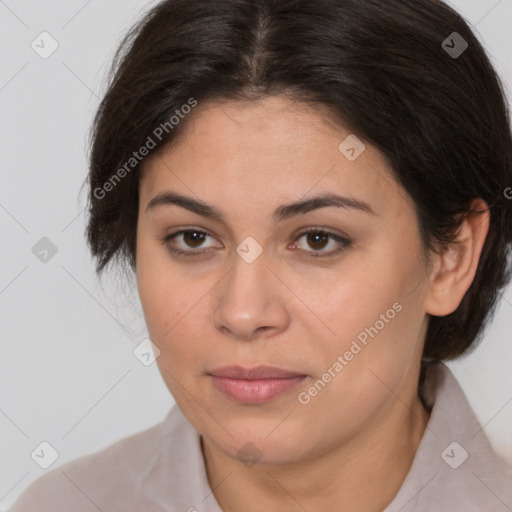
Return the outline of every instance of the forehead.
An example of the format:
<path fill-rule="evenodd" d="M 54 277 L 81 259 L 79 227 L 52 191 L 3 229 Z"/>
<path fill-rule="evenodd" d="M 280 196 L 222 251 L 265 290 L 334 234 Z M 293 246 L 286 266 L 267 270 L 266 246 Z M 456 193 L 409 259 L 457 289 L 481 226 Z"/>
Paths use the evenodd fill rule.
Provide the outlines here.
<path fill-rule="evenodd" d="M 186 121 L 185 129 L 174 144 L 145 162 L 141 183 L 141 205 L 148 202 L 152 196 L 167 189 L 207 199 L 222 206 L 237 202 L 257 208 L 314 194 L 330 192 L 354 196 L 370 204 L 377 213 L 385 210 L 391 213 L 412 206 L 406 193 L 395 180 L 382 154 L 370 144 L 364 141 L 364 151 L 354 160 L 347 158 L 347 143 L 359 152 L 363 149 L 348 129 L 335 122 L 327 108 L 303 104 L 281 96 L 250 102 L 229 101 L 199 105 Z"/>

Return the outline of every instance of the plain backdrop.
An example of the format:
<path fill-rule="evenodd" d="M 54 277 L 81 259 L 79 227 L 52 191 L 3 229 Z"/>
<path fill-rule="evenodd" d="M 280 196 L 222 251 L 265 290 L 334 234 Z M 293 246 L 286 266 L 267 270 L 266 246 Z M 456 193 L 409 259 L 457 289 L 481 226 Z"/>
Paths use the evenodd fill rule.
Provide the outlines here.
<path fill-rule="evenodd" d="M 81 189 L 87 172 L 86 143 L 91 119 L 105 85 L 105 72 L 121 36 L 134 21 L 155 2 L 136 0 L 53 0 L 47 3 L 34 0 L 0 0 L 0 131 L 0 224 L 1 228 L 0 301 L 1 356 L 0 381 L 0 508 L 7 509 L 28 484 L 45 472 L 30 455 L 41 450 L 41 442 L 47 442 L 59 453 L 51 469 L 72 459 L 103 448 L 121 438 L 160 422 L 174 403 L 154 364 L 145 367 L 132 353 L 147 335 L 134 285 L 112 274 L 98 282 L 84 239 L 86 188 Z M 450 364 L 496 451 L 512 465 L 512 343 L 512 287 L 504 293 L 493 322 L 479 348 L 467 358 Z M 452 2 L 478 32 L 510 94 L 512 87 L 512 0 L 458 0 Z M 47 59 L 40 56 L 58 43 L 58 48 Z"/>

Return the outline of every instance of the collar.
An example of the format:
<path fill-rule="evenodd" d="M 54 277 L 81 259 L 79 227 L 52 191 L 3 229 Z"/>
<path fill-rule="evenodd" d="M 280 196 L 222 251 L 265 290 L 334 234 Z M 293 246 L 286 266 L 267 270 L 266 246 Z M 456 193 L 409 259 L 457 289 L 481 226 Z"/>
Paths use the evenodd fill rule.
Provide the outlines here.
<path fill-rule="evenodd" d="M 459 384 L 447 366 L 438 363 L 427 367 L 422 392 L 425 403 L 432 408 L 430 418 L 408 474 L 396 496 L 383 512 L 429 512 L 433 509 L 454 512 L 497 512 L 512 510 L 512 470 L 493 451 Z M 173 503 L 173 510 L 222 512 L 209 485 L 201 445 L 201 436 L 188 421 L 176 405 L 163 421 L 161 457 L 168 458 L 161 461 L 162 474 L 161 489 L 170 488 L 181 490 L 178 494 L 155 489 L 155 495 L 161 496 L 161 506 L 165 509 L 165 504 Z"/>

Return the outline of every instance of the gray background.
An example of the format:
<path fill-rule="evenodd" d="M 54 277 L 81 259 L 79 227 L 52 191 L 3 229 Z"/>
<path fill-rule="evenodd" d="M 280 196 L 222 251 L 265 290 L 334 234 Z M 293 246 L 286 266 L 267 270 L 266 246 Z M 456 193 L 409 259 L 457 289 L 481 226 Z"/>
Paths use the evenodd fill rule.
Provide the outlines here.
<path fill-rule="evenodd" d="M 143 11 L 155 3 L 132 0 L 54 0 L 46 3 L 33 0 L 0 0 L 0 42 L 2 57 L 0 70 L 1 154 L 0 222 L 1 230 L 0 303 L 1 354 L 0 385 L 0 508 L 7 509 L 28 484 L 44 472 L 30 456 L 43 440 L 51 444 L 59 454 L 51 469 L 69 460 L 100 449 L 125 436 L 161 421 L 174 402 L 154 365 L 144 366 L 132 353 L 147 335 L 134 285 L 113 274 L 100 283 L 94 273 L 93 265 L 84 241 L 85 188 L 81 189 L 86 173 L 86 138 L 91 119 L 105 85 L 105 72 L 121 35 Z M 503 294 L 494 322 L 480 347 L 470 356 L 451 365 L 496 451 L 512 464 L 512 379 L 511 375 L 512 287 Z M 512 0 L 459 0 L 451 2 L 477 30 L 510 94 L 512 87 Z M 31 249 L 45 236 L 57 249 L 55 256 L 49 251 L 43 263 Z M 51 41 L 38 36 L 45 30 L 58 42 L 58 49 L 45 60 L 30 47 L 33 40 L 41 52 L 50 50 Z"/>

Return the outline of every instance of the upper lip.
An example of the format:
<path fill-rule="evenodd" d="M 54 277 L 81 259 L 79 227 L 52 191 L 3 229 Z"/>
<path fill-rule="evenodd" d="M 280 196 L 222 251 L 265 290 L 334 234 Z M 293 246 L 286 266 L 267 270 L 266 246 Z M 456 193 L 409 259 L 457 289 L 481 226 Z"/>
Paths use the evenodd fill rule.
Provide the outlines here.
<path fill-rule="evenodd" d="M 268 366 L 258 366 L 250 368 L 244 368 L 240 366 L 225 366 L 212 370 L 209 374 L 218 377 L 224 377 L 238 379 L 260 379 L 283 378 L 291 378 L 305 375 L 298 372 L 286 370 L 280 368 Z"/>

